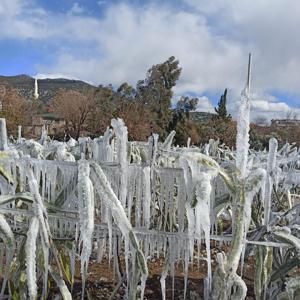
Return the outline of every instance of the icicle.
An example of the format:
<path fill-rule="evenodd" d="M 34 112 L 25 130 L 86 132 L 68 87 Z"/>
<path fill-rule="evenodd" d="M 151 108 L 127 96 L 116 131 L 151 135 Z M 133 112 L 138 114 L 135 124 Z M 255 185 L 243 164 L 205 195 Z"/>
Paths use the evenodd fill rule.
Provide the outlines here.
<path fill-rule="evenodd" d="M 189 251 L 185 251 L 187 250 L 183 251 L 185 252 L 184 261 L 184 300 L 186 299 L 186 295 L 188 279 L 189 260 Z"/>
<path fill-rule="evenodd" d="M 117 149 L 118 153 L 117 154 L 120 165 L 120 195 L 119 197 L 122 204 L 124 208 L 126 207 L 127 185 L 128 174 L 127 151 L 128 136 L 127 127 L 126 127 L 121 119 L 111 119 L 111 124 L 115 131 L 117 139 Z"/>
<path fill-rule="evenodd" d="M 199 180 L 199 184 L 196 185 L 196 195 L 197 203 L 195 207 L 195 214 L 196 224 L 195 231 L 198 236 L 202 235 L 201 234 L 201 230 L 203 230 L 205 234 L 205 240 L 206 248 L 208 276 L 209 289 L 211 289 L 211 276 L 212 278 L 211 269 L 211 262 L 210 239 L 210 225 L 211 227 L 210 218 L 210 207 L 211 189 L 212 191 L 211 182 L 211 173 L 201 173 Z"/>
<path fill-rule="evenodd" d="M 71 137 L 67 143 L 68 148 L 70 148 L 75 147 L 77 143 L 76 140 Z"/>
<path fill-rule="evenodd" d="M 109 248 L 108 246 L 109 254 L 109 263 L 110 263 L 112 256 L 112 249 L 113 251 L 112 246 L 112 218 L 111 211 L 108 207 L 107 217 L 108 231 L 108 242 L 109 240 L 108 244 Z"/>
<path fill-rule="evenodd" d="M 158 143 L 159 135 L 154 133 L 148 138 L 149 150 L 149 157 L 150 165 L 152 166 L 156 163 L 156 159 L 158 147 Z"/>
<path fill-rule="evenodd" d="M 40 141 L 39 141 L 41 145 L 44 145 L 46 142 L 48 137 L 47 134 L 47 130 L 45 125 L 43 125 L 41 135 Z"/>
<path fill-rule="evenodd" d="M 94 228 L 94 189 L 91 181 L 89 178 L 90 169 L 89 165 L 87 161 L 83 159 L 79 160 L 78 183 L 79 213 L 80 221 L 80 245 L 82 242 L 81 257 L 81 263 L 82 285 L 82 299 L 84 298 L 84 294 L 85 282 L 87 274 L 88 266 L 89 259 L 92 251 L 92 243 Z"/>
<path fill-rule="evenodd" d="M 0 151 L 4 151 L 8 150 L 8 142 L 7 135 L 6 124 L 6 120 L 4 118 L 0 118 Z"/>
<path fill-rule="evenodd" d="M 166 151 L 170 150 L 174 137 L 176 133 L 174 130 L 172 130 L 167 137 L 161 147 L 164 150 L 168 150 Z"/>
<path fill-rule="evenodd" d="M 192 259 L 193 258 L 194 246 L 194 242 L 195 224 L 195 216 L 193 210 L 193 208 L 189 205 L 191 204 L 187 204 L 186 206 L 188 225 L 189 243 L 190 258 Z"/>
<path fill-rule="evenodd" d="M 289 206 L 289 209 L 292 209 L 293 206 L 291 194 L 289 188 L 287 191 L 287 198 Z"/>
<path fill-rule="evenodd" d="M 60 161 L 64 161 L 75 162 L 75 158 L 71 153 L 67 152 L 67 149 L 65 144 L 63 144 L 58 146 L 56 152 L 54 156 L 54 160 Z"/>
<path fill-rule="evenodd" d="M 91 162 L 91 166 L 93 167 L 94 173 L 92 173 L 92 178 L 95 185 L 96 190 L 100 198 L 102 198 L 104 203 L 107 207 L 111 207 L 112 215 L 116 224 L 121 231 L 123 236 L 125 240 L 125 261 L 127 260 L 128 252 L 127 248 L 129 243 L 136 252 L 136 256 L 141 273 L 148 276 L 148 270 L 146 260 L 144 256 L 139 247 L 138 242 L 135 235 L 132 230 L 132 227 L 127 217 L 123 207 L 120 201 L 116 196 L 113 190 L 102 169 L 99 165 L 94 162 Z"/>
<path fill-rule="evenodd" d="M 148 230 L 150 226 L 150 217 L 151 197 L 151 192 L 150 171 L 150 167 L 145 167 L 144 166 L 142 175 L 143 189 L 143 209 L 144 225 Z"/>
<path fill-rule="evenodd" d="M 166 260 L 164 269 L 161 275 L 160 281 L 162 297 L 162 300 L 166 300 L 166 279 L 168 274 L 169 262 L 167 261 Z"/>
<path fill-rule="evenodd" d="M 145 290 L 146 282 L 148 276 L 146 274 L 142 274 L 141 279 L 141 300 L 145 299 L 144 298 L 144 294 Z"/>
<path fill-rule="evenodd" d="M 192 138 L 188 137 L 187 142 L 187 148 L 190 148 L 191 139 Z"/>
<path fill-rule="evenodd" d="M 272 180 L 273 174 L 271 174 L 277 170 L 275 170 L 276 166 L 276 158 L 278 146 L 278 142 L 275 138 L 271 138 L 269 142 L 269 151 L 267 165 L 267 172 L 266 185 L 264 199 L 264 223 L 262 224 L 266 225 L 268 224 L 270 220 L 271 210 L 271 204 L 272 200 L 271 198 L 273 186 L 273 178 Z"/>
<path fill-rule="evenodd" d="M 37 284 L 36 279 L 37 281 L 36 274 L 36 244 L 39 228 L 39 220 L 38 218 L 34 216 L 31 220 L 29 228 L 27 235 L 26 246 L 25 250 L 26 256 L 26 266 L 27 284 L 28 288 L 29 298 L 33 300 L 37 299 Z"/>
<path fill-rule="evenodd" d="M 73 289 L 73 285 L 75 273 L 76 254 L 76 247 L 74 242 L 72 245 L 72 249 L 68 252 L 70 261 L 70 268 L 71 280 L 72 284 L 71 289 Z"/>

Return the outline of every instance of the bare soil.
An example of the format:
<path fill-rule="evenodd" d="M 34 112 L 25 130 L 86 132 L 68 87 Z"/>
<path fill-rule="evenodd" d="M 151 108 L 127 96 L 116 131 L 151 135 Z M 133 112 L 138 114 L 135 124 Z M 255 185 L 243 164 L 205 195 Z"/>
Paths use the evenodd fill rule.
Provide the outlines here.
<path fill-rule="evenodd" d="M 89 267 L 89 274 L 86 286 L 86 294 L 84 299 L 90 300 L 93 299 L 109 299 L 110 296 L 118 283 L 114 278 L 113 263 L 109 264 L 106 258 L 101 263 L 97 263 L 95 260 L 91 260 Z M 160 278 L 164 262 L 164 259 L 154 259 L 148 262 L 149 274 L 146 284 L 144 299 L 149 300 L 158 300 L 162 299 L 160 282 Z M 200 261 L 200 265 L 197 261 L 190 268 L 188 278 L 188 283 L 186 299 L 190 300 L 203 299 L 203 279 L 206 275 L 206 265 L 205 261 Z M 172 299 L 179 300 L 184 299 L 184 275 L 182 263 L 177 264 L 175 267 L 175 271 L 174 284 L 172 277 L 168 276 L 166 282 L 166 300 Z M 253 258 L 250 256 L 244 266 L 244 273 L 243 278 L 247 285 L 248 289 L 247 300 L 251 300 L 254 299 L 253 279 Z M 81 299 L 81 280 L 79 266 L 78 267 L 72 294 L 74 299 L 79 300 Z M 124 299 L 125 287 L 122 285 L 113 299 Z M 213 250 L 213 257 L 215 256 Z"/>

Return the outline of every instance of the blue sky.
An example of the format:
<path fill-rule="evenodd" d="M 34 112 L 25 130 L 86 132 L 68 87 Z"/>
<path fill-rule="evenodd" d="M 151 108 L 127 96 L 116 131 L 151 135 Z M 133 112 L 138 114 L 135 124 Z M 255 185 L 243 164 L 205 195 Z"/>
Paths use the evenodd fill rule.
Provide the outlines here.
<path fill-rule="evenodd" d="M 112 83 L 115 87 L 126 81 L 134 85 L 140 79 L 144 78 L 147 70 L 154 64 L 162 62 L 172 55 L 179 59 L 182 70 L 182 75 L 175 89 L 175 100 L 182 95 L 194 95 L 200 97 L 199 110 L 212 111 L 224 89 L 228 87 L 229 109 L 234 115 L 241 90 L 245 82 L 248 51 L 253 53 L 252 108 L 252 117 L 283 118 L 292 110 L 300 115 L 300 41 L 297 34 L 300 27 L 300 15 L 299 2 L 295 0 L 213 0 L 167 0 L 163 1 L 127 0 L 77 0 L 0 0 L 0 75 L 27 74 L 41 78 L 48 77 L 63 77 L 81 79 L 97 85 Z"/>

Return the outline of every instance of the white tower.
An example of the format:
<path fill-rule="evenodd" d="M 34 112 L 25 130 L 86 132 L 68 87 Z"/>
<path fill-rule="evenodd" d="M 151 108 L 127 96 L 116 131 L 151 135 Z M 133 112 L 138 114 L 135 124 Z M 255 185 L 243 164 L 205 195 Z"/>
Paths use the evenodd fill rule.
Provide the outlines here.
<path fill-rule="evenodd" d="M 39 96 L 38 91 L 38 85 L 37 78 L 35 78 L 34 94 L 34 98 L 37 100 Z"/>

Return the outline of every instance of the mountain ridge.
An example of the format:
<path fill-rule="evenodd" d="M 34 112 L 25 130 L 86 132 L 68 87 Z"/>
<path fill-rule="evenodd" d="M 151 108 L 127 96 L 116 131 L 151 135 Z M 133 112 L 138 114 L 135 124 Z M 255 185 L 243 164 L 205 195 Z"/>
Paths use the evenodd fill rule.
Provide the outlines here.
<path fill-rule="evenodd" d="M 49 103 L 54 97 L 56 93 L 59 89 L 74 90 L 81 91 L 85 89 L 96 88 L 96 87 L 90 84 L 80 80 L 61 78 L 46 78 L 44 79 L 38 79 L 38 88 L 39 100 L 45 103 Z M 17 90 L 19 94 L 27 100 L 31 100 L 34 99 L 34 94 L 35 78 L 32 77 L 26 74 L 20 74 L 18 75 L 8 76 L 0 75 L 0 85 L 4 86 L 7 85 Z"/>

